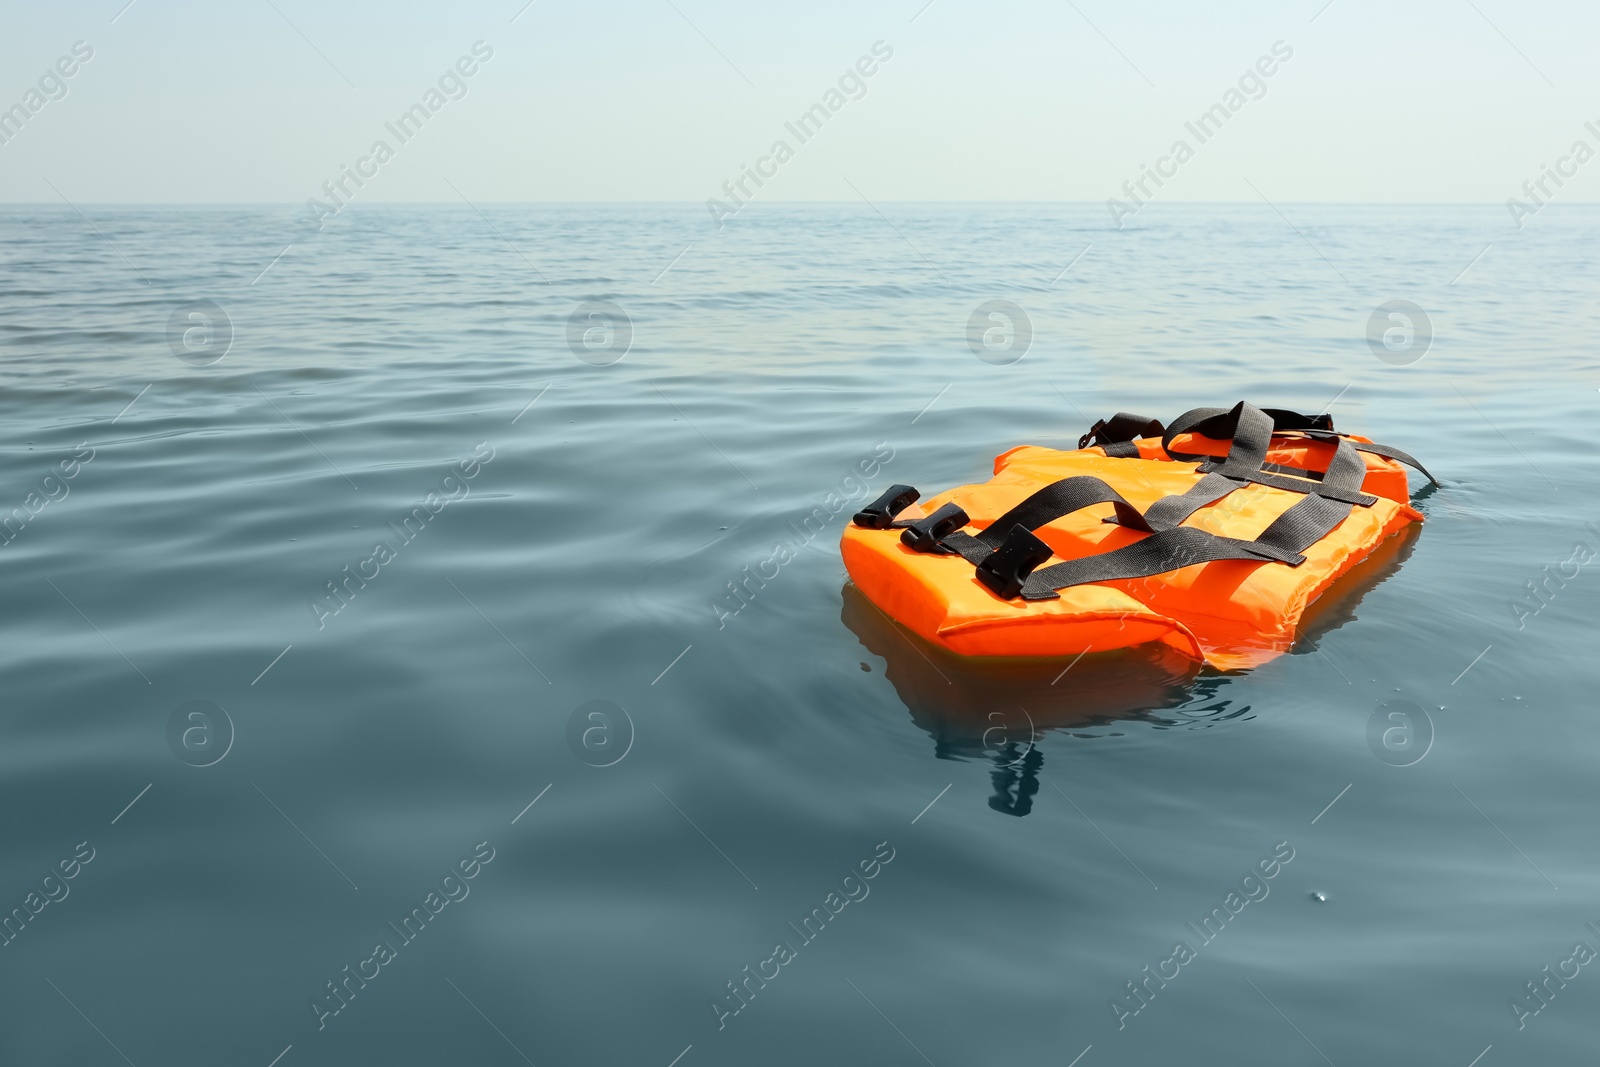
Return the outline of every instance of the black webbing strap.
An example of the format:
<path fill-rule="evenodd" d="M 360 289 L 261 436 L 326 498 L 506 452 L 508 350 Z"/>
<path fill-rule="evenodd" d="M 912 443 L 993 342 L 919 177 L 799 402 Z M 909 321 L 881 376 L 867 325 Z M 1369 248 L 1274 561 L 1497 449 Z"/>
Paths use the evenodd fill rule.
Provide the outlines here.
<path fill-rule="evenodd" d="M 1221 463 L 1209 459 L 1200 469 L 1204 476 L 1188 492 L 1159 499 L 1145 513 L 1146 522 L 1159 531 L 1133 544 L 1112 551 L 1065 562 L 1028 573 L 1010 574 L 1008 583 L 984 582 L 1001 594 L 1015 589 L 1027 600 L 1054 598 L 1058 589 L 1081 584 L 1145 577 L 1200 563 L 1227 560 L 1277 561 L 1296 566 L 1305 561 L 1302 552 L 1336 527 L 1357 503 L 1369 506 L 1377 499 L 1359 491 L 1366 472 L 1365 463 L 1349 442 L 1340 439 L 1327 471 L 1319 479 L 1287 477 L 1259 469 L 1276 420 L 1266 412 L 1242 403 L 1230 411 L 1189 412 L 1179 420 L 1176 431 L 1232 436 L 1229 457 Z M 1246 480 L 1304 492 L 1307 498 L 1289 507 L 1254 541 L 1229 538 L 1179 524 L 1196 510 L 1231 493 Z M 1025 547 L 1022 531 L 1017 531 L 999 554 L 1020 553 Z M 1247 465 L 1258 456 L 1254 470 Z"/>
<path fill-rule="evenodd" d="M 1183 453 L 1173 453 L 1170 446 L 1173 439 L 1182 434 L 1191 432 L 1221 439 L 1231 436 L 1232 427 L 1217 427 L 1215 432 L 1208 432 L 1208 426 L 1229 413 L 1229 409 L 1209 407 L 1191 409 L 1178 416 L 1168 427 L 1164 433 L 1162 443 L 1169 456 L 1175 460 L 1186 460 L 1204 458 Z"/>
<path fill-rule="evenodd" d="M 1156 530 L 1175 528 L 1200 508 L 1221 499 L 1244 484 L 1264 477 L 1261 472 L 1274 427 L 1273 418 L 1264 411 L 1241 401 L 1233 409 L 1201 408 L 1184 413 L 1163 435 L 1163 448 L 1175 459 L 1200 459 L 1206 462 L 1198 469 L 1204 476 L 1185 493 L 1163 497 L 1146 510 L 1146 521 Z M 1188 432 L 1230 441 L 1229 453 L 1221 462 L 1210 456 L 1191 456 L 1170 451 L 1170 443 L 1177 434 Z"/>
<path fill-rule="evenodd" d="M 1323 480 L 1322 474 L 1264 462 L 1274 431 L 1300 432 L 1315 439 L 1344 440 L 1341 436 L 1322 427 L 1331 427 L 1331 417 L 1325 415 L 1309 416 L 1282 409 L 1259 409 L 1242 402 L 1227 413 L 1215 408 L 1195 409 L 1179 417 L 1163 438 L 1163 448 L 1176 460 L 1202 460 L 1197 472 L 1209 477 L 1214 474 L 1240 482 L 1251 482 L 1298 493 L 1318 493 L 1340 501 L 1369 507 L 1377 501 L 1374 496 L 1360 492 L 1360 484 L 1318 487 Z M 1166 498 L 1152 507 L 1162 506 L 1154 525 L 1176 525 L 1198 508 L 1227 495 L 1221 486 L 1201 480 L 1192 490 L 1169 505 Z M 1226 458 L 1173 452 L 1169 444 L 1179 433 L 1194 433 L 1217 439 L 1232 438 Z"/>
<path fill-rule="evenodd" d="M 1167 572 L 1194 564 L 1225 560 L 1277 561 L 1296 566 L 1305 560 L 1302 555 L 1257 542 L 1222 537 L 1191 527 L 1175 527 L 1151 535 L 1135 543 L 1107 552 L 1067 561 L 1032 571 L 1022 584 L 1021 595 L 1026 600 L 1056 599 L 1058 589 L 1089 583 L 1144 577 Z"/>
<path fill-rule="evenodd" d="M 1098 420 L 1079 440 L 1079 449 L 1094 446 L 1128 445 L 1136 438 L 1161 436 L 1165 431 L 1161 421 L 1145 416 L 1119 411 L 1109 419 Z M 1138 453 L 1135 447 L 1130 454 L 1124 450 L 1118 450 L 1123 458 L 1136 458 Z M 1112 455 L 1111 448 L 1106 447 L 1107 455 Z"/>
<path fill-rule="evenodd" d="M 955 552 L 975 565 L 981 562 L 1002 543 L 1015 527 L 1020 527 L 1030 532 L 1066 515 L 1096 504 L 1112 503 L 1120 525 L 1147 532 L 1153 529 L 1138 510 L 1102 479 L 1085 475 L 1058 480 L 1029 495 L 975 536 L 959 529 L 967 523 L 965 514 L 953 505 L 947 505 L 934 514 L 913 524 L 902 536 L 903 542 L 917 551 L 936 552 L 941 549 Z M 947 523 L 958 516 L 961 525 L 940 532 L 938 520 L 943 516 Z"/>
<path fill-rule="evenodd" d="M 1271 462 L 1264 462 L 1261 466 L 1262 472 L 1285 474 L 1300 478 L 1321 481 L 1323 472 Z M 1217 461 L 1215 457 L 1211 457 L 1200 466 L 1199 473 L 1206 473 L 1210 470 L 1215 468 Z"/>
<path fill-rule="evenodd" d="M 1418 460 L 1402 450 L 1386 445 L 1353 441 L 1348 442 L 1359 451 L 1377 455 L 1409 465 L 1427 477 L 1430 482 L 1436 486 L 1442 484 Z M 1308 430 L 1306 435 L 1315 439 L 1324 440 L 1332 439 L 1349 440 L 1336 433 Z"/>
<path fill-rule="evenodd" d="M 1273 418 L 1264 411 L 1245 402 L 1240 402 L 1231 409 L 1201 408 L 1184 413 L 1165 432 L 1162 439 L 1163 448 L 1173 460 L 1194 461 L 1210 461 L 1215 457 L 1173 452 L 1170 444 L 1180 433 L 1194 433 L 1214 439 L 1230 441 L 1229 453 L 1215 470 L 1227 477 L 1242 481 L 1258 471 L 1265 460 L 1274 427 Z"/>
<path fill-rule="evenodd" d="M 1231 409 L 1211 408 L 1196 408 L 1182 414 L 1167 428 L 1162 438 L 1163 448 L 1172 459 L 1184 461 L 1202 461 L 1214 458 L 1205 455 L 1174 452 L 1171 447 L 1172 441 L 1181 434 L 1192 433 L 1218 440 L 1231 441 L 1228 455 L 1219 471 L 1228 477 L 1243 478 L 1258 470 L 1265 458 L 1275 424 L 1272 416 L 1248 403 L 1240 402 Z"/>
<path fill-rule="evenodd" d="M 1350 444 L 1359 451 L 1367 452 L 1395 460 L 1412 467 L 1422 473 L 1435 487 L 1442 484 L 1419 461 L 1407 453 L 1391 446 L 1351 441 Z"/>
<path fill-rule="evenodd" d="M 1321 472 L 1301 472 L 1294 468 L 1284 467 L 1274 464 L 1263 464 L 1263 470 L 1249 477 L 1248 481 L 1276 488 L 1299 493 L 1317 493 L 1349 503 L 1370 506 L 1376 502 L 1376 496 L 1360 492 L 1358 480 L 1354 489 L 1324 485 L 1325 477 Z M 1206 474 L 1217 469 L 1213 463 L 1208 462 L 1197 469 L 1201 473 Z M 1292 478 L 1266 472 L 1268 468 L 1294 473 Z"/>
<path fill-rule="evenodd" d="M 1223 560 L 1277 561 L 1297 566 L 1304 561 L 1303 551 L 1325 536 L 1350 514 L 1366 471 L 1365 463 L 1351 443 L 1340 439 L 1322 483 L 1308 483 L 1307 498 L 1286 509 L 1253 542 L 1224 537 L 1191 527 L 1170 526 L 1140 541 L 1108 552 L 1061 563 L 1028 573 L 1020 587 L 1021 597 L 1030 600 L 1055 598 L 1056 590 L 1086 583 L 1146 577 L 1195 564 Z M 1184 500 L 1178 496 L 1165 498 L 1146 512 L 1147 520 L 1163 502 Z"/>
<path fill-rule="evenodd" d="M 939 542 L 940 549 L 961 555 L 965 560 L 976 567 L 992 554 L 994 548 L 980 539 L 963 531 L 958 530 L 945 535 Z"/>
<path fill-rule="evenodd" d="M 1360 495 L 1359 490 L 1366 473 L 1366 464 L 1350 441 L 1340 439 L 1322 482 L 1314 485 L 1306 499 L 1296 503 L 1280 514 L 1256 539 L 1256 543 L 1286 552 L 1301 553 L 1325 536 L 1347 517 Z M 1368 506 L 1377 499 L 1368 497 Z"/>
<path fill-rule="evenodd" d="M 978 538 L 992 548 L 997 547 L 1016 525 L 1032 531 L 1054 520 L 1093 504 L 1109 503 L 1113 505 L 1120 525 L 1147 532 L 1153 529 L 1142 514 L 1110 485 L 1098 477 L 1083 475 L 1059 480 L 1037 491 L 999 517 Z"/>
<path fill-rule="evenodd" d="M 1215 472 L 1207 473 L 1184 493 L 1165 496 L 1153 503 L 1145 512 L 1145 519 L 1151 528 L 1159 531 L 1176 527 L 1200 508 L 1223 498 L 1236 489 L 1241 488 L 1241 483 Z"/>
<path fill-rule="evenodd" d="M 1291 475 L 1295 477 L 1319 481 L 1323 479 L 1323 473 L 1318 471 L 1268 462 L 1263 464 L 1261 469 L 1265 472 Z"/>
<path fill-rule="evenodd" d="M 1195 433 L 1215 439 L 1228 439 L 1233 436 L 1234 414 L 1240 406 L 1233 409 L 1211 408 L 1197 408 L 1180 415 L 1163 435 L 1163 447 L 1174 460 L 1205 460 L 1208 456 L 1173 452 L 1170 448 L 1171 441 L 1182 433 Z M 1331 432 L 1333 428 L 1332 417 L 1326 414 L 1308 415 L 1286 409 L 1268 408 L 1256 409 L 1245 403 L 1242 407 L 1250 408 L 1271 420 L 1271 429 L 1276 432 Z"/>
<path fill-rule="evenodd" d="M 1324 413 L 1309 416 L 1292 410 L 1272 408 L 1263 408 L 1262 411 L 1273 418 L 1275 431 L 1307 431 L 1311 430 L 1332 431 L 1333 425 L 1331 415 Z"/>

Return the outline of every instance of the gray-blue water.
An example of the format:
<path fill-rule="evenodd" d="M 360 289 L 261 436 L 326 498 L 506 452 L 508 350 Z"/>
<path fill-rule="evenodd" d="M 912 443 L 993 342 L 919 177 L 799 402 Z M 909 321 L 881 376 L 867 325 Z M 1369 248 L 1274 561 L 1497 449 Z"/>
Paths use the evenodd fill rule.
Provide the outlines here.
<path fill-rule="evenodd" d="M 2 909 L 0 1062 L 22 1064 L 643 1064 L 1431 1064 L 1592 1063 L 1600 914 L 1595 638 L 1597 529 L 1597 212 L 1553 207 L 1518 233 L 1498 208 L 1152 207 L 1119 232 L 1098 206 L 781 206 L 746 212 L 719 232 L 691 206 L 350 209 L 317 234 L 297 209 L 6 209 L 0 216 L 0 501 Z M 1091 655 L 1075 667 L 969 668 L 916 646 L 847 588 L 836 542 L 850 502 L 898 480 L 931 491 L 988 477 L 993 456 L 1022 442 L 1071 447 L 1090 421 L 1121 409 L 1161 416 L 1239 400 L 1332 413 L 1339 427 L 1414 451 L 1444 482 L 1420 502 L 1428 522 L 1291 653 L 1247 675 L 1215 676 L 1157 654 Z M 976 358 L 968 317 L 990 299 L 1022 307 L 1033 336 L 1020 362 Z M 1373 309 L 1393 299 L 1425 310 L 1407 348 L 1380 360 L 1367 337 Z M 623 320 L 574 312 L 591 300 L 615 304 Z M 820 506 L 826 533 L 796 532 Z"/>

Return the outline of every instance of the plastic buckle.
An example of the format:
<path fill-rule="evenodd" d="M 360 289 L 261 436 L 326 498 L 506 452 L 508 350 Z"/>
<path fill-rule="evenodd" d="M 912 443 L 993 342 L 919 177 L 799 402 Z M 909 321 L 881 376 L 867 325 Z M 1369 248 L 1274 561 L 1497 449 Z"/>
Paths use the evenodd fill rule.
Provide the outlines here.
<path fill-rule="evenodd" d="M 901 541 L 915 551 L 927 553 L 950 553 L 939 542 L 944 537 L 968 524 L 969 516 L 958 506 L 952 503 L 943 506 L 929 516 L 911 524 L 902 531 Z"/>
<path fill-rule="evenodd" d="M 1011 600 L 1020 595 L 1026 580 L 1033 571 L 1053 555 L 1051 548 L 1025 527 L 1017 525 L 996 550 L 976 566 L 976 578 L 1002 599 Z"/>
<path fill-rule="evenodd" d="M 1100 419 L 1091 426 L 1088 432 L 1081 436 L 1078 442 L 1078 448 L 1083 449 L 1089 447 L 1091 442 L 1095 440 L 1097 434 L 1106 427 L 1106 420 Z"/>
<path fill-rule="evenodd" d="M 870 529 L 888 529 L 892 527 L 895 517 L 920 498 L 919 490 L 907 485 L 894 483 L 881 496 L 853 516 L 853 523 L 857 526 Z"/>

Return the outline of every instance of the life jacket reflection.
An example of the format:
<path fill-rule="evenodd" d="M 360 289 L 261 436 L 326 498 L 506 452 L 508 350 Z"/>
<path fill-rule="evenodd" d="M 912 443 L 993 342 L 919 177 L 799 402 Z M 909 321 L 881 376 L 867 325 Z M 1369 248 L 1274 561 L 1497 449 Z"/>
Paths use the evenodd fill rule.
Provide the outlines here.
<path fill-rule="evenodd" d="M 1204 700 L 1222 680 L 1220 676 L 1195 684 L 1201 665 L 1175 650 L 1159 645 L 1081 657 L 1078 661 L 978 659 L 958 656 L 909 632 L 889 620 L 852 585 L 843 588 L 842 620 L 871 655 L 883 661 L 885 674 L 916 725 L 933 738 L 936 759 L 993 763 L 991 809 L 1020 817 L 1029 813 L 1044 762 L 1042 745 L 1048 732 L 1094 731 L 1098 736 L 1114 732 L 1117 721 L 1135 719 L 1175 726 L 1190 714 L 1211 718 L 1231 716 L 1232 702 Z M 1162 711 L 1189 705 L 1189 713 L 1170 717 Z"/>

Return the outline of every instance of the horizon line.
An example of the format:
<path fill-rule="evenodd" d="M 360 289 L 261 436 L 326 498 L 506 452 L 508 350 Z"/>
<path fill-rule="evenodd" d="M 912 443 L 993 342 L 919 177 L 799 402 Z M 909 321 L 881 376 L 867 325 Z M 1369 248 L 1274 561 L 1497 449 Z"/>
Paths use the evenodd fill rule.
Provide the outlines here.
<path fill-rule="evenodd" d="M 1505 207 L 1505 201 L 1455 200 L 1303 200 L 1283 199 L 1275 203 L 1300 206 L 1371 207 Z M 305 202 L 284 200 L 107 201 L 83 200 L 80 205 L 107 207 L 305 207 Z M 535 200 L 479 199 L 472 204 L 531 206 L 607 206 L 616 205 L 705 206 L 705 201 L 684 199 Z M 1104 209 L 1103 200 L 917 199 L 878 199 L 879 204 L 1011 205 L 1082 206 Z M 472 205 L 442 200 L 375 200 L 345 204 L 341 210 L 390 207 L 451 207 L 471 211 Z M 1271 209 L 1257 200 L 1196 200 L 1150 201 L 1144 207 L 1195 206 L 1247 206 Z M 761 206 L 860 205 L 858 199 L 764 200 Z M 54 200 L 0 201 L 0 208 L 47 206 L 71 212 L 71 207 Z M 1548 202 L 1543 207 L 1600 207 L 1599 200 Z"/>

